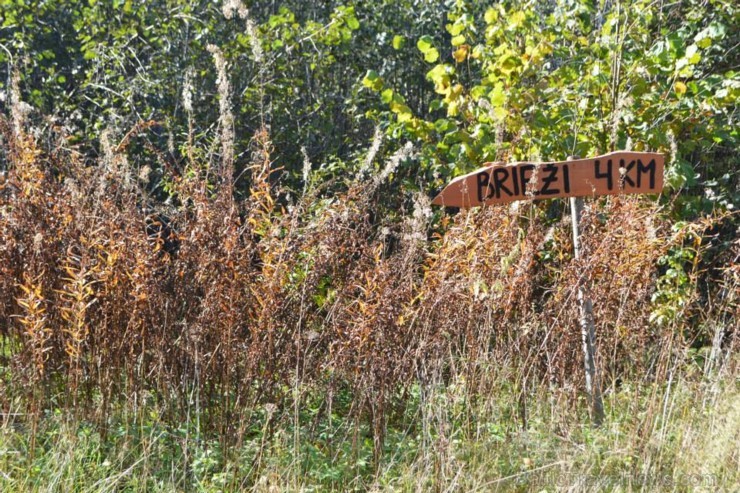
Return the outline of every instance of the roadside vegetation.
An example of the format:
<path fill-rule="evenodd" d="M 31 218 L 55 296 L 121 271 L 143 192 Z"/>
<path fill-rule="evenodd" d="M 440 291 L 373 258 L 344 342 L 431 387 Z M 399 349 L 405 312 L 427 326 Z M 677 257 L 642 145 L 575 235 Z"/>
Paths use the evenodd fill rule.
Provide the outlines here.
<path fill-rule="evenodd" d="M 738 163 L 738 8 L 731 2 L 506 2 L 482 6 L 477 2 L 258 2 L 10 1 L 0 11 L 0 463 L 0 491 L 456 491 L 605 490 L 734 491 L 740 486 L 740 400 L 738 346 L 740 259 Z M 588 198 L 582 224 L 584 259 L 575 261 L 566 201 L 547 200 L 458 211 L 432 208 L 430 199 L 444 183 L 491 160 L 556 160 L 622 149 L 665 153 L 667 187 L 661 195 Z M 584 381 L 576 292 L 585 285 L 594 301 L 599 369 L 607 416 L 601 427 L 591 426 Z"/>

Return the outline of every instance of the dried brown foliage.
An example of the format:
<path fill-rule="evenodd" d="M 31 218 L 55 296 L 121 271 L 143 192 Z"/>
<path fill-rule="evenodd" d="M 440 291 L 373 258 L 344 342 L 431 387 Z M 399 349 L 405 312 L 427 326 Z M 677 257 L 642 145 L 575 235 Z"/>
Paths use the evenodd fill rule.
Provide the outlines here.
<path fill-rule="evenodd" d="M 194 406 L 204 413 L 204 420 L 228 437 L 242 413 L 260 403 L 286 403 L 296 385 L 325 389 L 330 397 L 338 386 L 352 392 L 356 416 L 371 418 L 377 443 L 400 390 L 445 380 L 452 373 L 465 376 L 475 396 L 496 374 L 517 375 L 512 384 L 524 390 L 530 381 L 580 389 L 582 361 L 575 297 L 576 287 L 583 282 L 594 298 L 600 361 L 607 384 L 623 374 L 641 373 L 659 377 L 656 362 L 667 351 L 675 351 L 674 339 L 685 327 L 650 323 L 649 317 L 658 274 L 656 260 L 684 239 L 673 234 L 653 202 L 635 197 L 591 201 L 583 221 L 585 262 L 573 261 L 569 222 L 548 219 L 548 203 L 522 204 L 518 209 L 496 206 L 443 217 L 439 233 L 428 239 L 431 226 L 428 200 L 417 196 L 413 211 L 400 223 L 385 219 L 378 201 L 387 173 L 356 183 L 330 201 L 319 202 L 311 189 L 290 208 L 278 205 L 276 185 L 270 182 L 272 145 L 266 130 L 254 136 L 249 199 L 235 200 L 231 169 L 220 169 L 213 184 L 203 169 L 171 176 L 179 207 L 153 204 L 126 165 L 126 145 L 152 125 L 144 123 L 115 146 L 109 144 L 103 163 L 87 168 L 57 134 L 59 146 L 43 152 L 33 138 L 0 120 L 10 168 L 0 188 L 0 327 L 4 359 L 12 370 L 5 385 L 16 392 L 50 389 L 38 398 L 53 400 L 64 394 L 77 409 L 94 405 L 100 417 L 114 403 L 140 401 L 155 392 L 175 416 Z M 729 327 L 727 341 L 736 342 L 738 270 L 736 241 L 733 254 L 722 260 L 719 311 Z M 686 308 L 685 319 L 704 316 L 698 294 Z M 697 228 L 712 228 L 721 218 Z"/>

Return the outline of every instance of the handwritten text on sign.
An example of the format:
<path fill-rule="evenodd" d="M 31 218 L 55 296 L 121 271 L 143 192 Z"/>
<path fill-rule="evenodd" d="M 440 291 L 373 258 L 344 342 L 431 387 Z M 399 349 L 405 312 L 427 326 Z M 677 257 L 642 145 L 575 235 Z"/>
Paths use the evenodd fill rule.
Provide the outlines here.
<path fill-rule="evenodd" d="M 519 200 L 629 193 L 660 193 L 663 187 L 664 156 L 660 154 L 651 153 L 619 151 L 596 157 L 570 161 L 537 163 L 521 162 L 509 164 L 490 164 L 472 173 L 456 178 L 434 199 L 433 204 L 454 207 L 471 207 L 487 204 L 509 202 Z"/>

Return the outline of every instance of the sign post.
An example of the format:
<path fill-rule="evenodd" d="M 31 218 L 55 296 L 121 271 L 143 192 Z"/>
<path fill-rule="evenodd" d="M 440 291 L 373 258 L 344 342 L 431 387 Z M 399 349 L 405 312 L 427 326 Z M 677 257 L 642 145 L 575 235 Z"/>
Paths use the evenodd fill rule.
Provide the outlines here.
<path fill-rule="evenodd" d="M 508 164 L 500 163 L 488 163 L 478 170 L 452 180 L 431 203 L 436 205 L 452 207 L 467 208 L 489 204 L 512 202 L 519 200 L 570 197 L 570 202 L 575 260 L 581 259 L 583 254 L 581 247 L 580 228 L 584 196 L 643 193 L 661 193 L 663 185 L 664 155 L 655 153 L 619 151 L 591 158 L 585 159 L 570 156 L 566 162 L 520 162 Z M 586 385 L 593 423 L 598 427 L 604 421 L 604 410 L 595 358 L 596 350 L 593 304 L 580 278 L 577 293 Z"/>
<path fill-rule="evenodd" d="M 595 326 L 592 302 L 583 283 L 583 279 L 579 278 L 577 290 L 577 296 L 580 314 L 580 324 L 584 357 L 584 365 L 586 390 L 589 397 L 593 423 L 598 427 L 602 424 L 604 417 L 604 411 L 599 380 L 596 367 L 595 356 L 596 352 L 595 341 Z M 583 197 L 570 197 L 571 218 L 574 250 L 574 256 L 577 261 L 582 258 L 582 254 L 580 238 L 580 224 L 583 208 Z M 578 158 L 569 156 L 568 162 Z"/>

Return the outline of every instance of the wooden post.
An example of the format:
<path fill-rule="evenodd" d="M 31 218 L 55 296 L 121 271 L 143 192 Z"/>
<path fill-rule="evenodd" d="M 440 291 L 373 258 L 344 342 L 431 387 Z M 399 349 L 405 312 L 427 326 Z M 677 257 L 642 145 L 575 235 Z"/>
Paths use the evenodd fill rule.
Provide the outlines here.
<path fill-rule="evenodd" d="M 586 387 L 590 402 L 593 425 L 600 426 L 604 419 L 604 410 L 595 359 L 596 348 L 595 343 L 595 327 L 592 302 L 583 283 L 579 280 L 577 296 L 580 314 L 579 322 L 581 330 Z M 570 202 L 575 260 L 580 260 L 582 256 L 580 240 L 580 224 L 583 208 L 583 197 L 570 197 Z M 568 161 L 578 158 L 569 156 Z"/>

